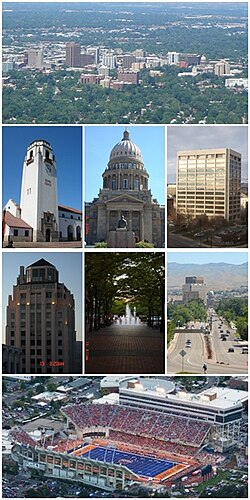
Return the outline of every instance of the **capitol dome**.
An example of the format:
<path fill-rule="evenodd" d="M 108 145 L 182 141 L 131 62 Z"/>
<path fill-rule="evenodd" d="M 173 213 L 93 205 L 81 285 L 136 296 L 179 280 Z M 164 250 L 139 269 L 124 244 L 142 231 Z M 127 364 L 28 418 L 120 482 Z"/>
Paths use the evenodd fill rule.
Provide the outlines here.
<path fill-rule="evenodd" d="M 141 162 L 143 162 L 142 155 L 140 150 L 138 146 L 133 142 L 131 140 L 129 137 L 129 133 L 126 129 L 123 134 L 123 136 L 122 140 L 117 143 L 112 149 L 110 154 L 109 161 L 115 160 L 119 158 L 126 159 L 135 159 Z"/>
<path fill-rule="evenodd" d="M 142 155 L 138 146 L 130 139 L 128 130 L 124 130 L 123 137 L 112 149 L 109 158 L 109 162 L 103 174 L 103 189 L 120 190 L 133 190 L 139 191 L 148 189 L 148 178 L 149 176 L 144 166 Z"/>

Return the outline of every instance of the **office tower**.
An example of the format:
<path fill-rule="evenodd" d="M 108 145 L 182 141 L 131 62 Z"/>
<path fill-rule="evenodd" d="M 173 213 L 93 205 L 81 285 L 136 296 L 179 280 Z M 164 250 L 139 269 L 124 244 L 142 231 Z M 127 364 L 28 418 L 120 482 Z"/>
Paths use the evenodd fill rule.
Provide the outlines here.
<path fill-rule="evenodd" d="M 118 80 L 119 82 L 130 83 L 137 85 L 139 85 L 139 71 L 123 70 L 118 72 Z"/>
<path fill-rule="evenodd" d="M 204 281 L 203 277 L 190 276 L 192 277 L 185 277 L 185 283 L 182 287 L 182 291 L 183 301 L 184 304 L 188 304 L 191 301 L 201 299 L 206 305 L 207 299 L 207 287 Z"/>
<path fill-rule="evenodd" d="M 177 65 L 177 64 L 179 61 L 179 53 L 175 52 L 168 52 L 167 57 L 169 66 L 170 65 Z"/>
<path fill-rule="evenodd" d="M 71 67 L 81 67 L 81 47 L 79 43 L 69 42 L 70 43 L 66 43 L 66 66 Z"/>
<path fill-rule="evenodd" d="M 116 67 L 116 56 L 112 53 L 104 53 L 102 56 L 102 64 L 103 66 L 107 66 L 108 68 L 113 69 Z"/>
<path fill-rule="evenodd" d="M 182 213 L 194 218 L 205 214 L 208 218 L 219 217 L 230 221 L 234 221 L 240 217 L 240 199 L 241 177 L 241 154 L 228 148 L 223 148 L 219 149 L 212 149 L 181 151 L 177 155 L 177 194 L 176 203 L 177 213 Z"/>
<path fill-rule="evenodd" d="M 31 68 L 43 69 L 43 49 L 30 49 L 27 51 L 28 57 L 28 66 Z"/>
<path fill-rule="evenodd" d="M 133 63 L 136 62 L 136 57 L 134 55 L 130 54 L 124 54 L 123 57 L 123 68 L 128 69 L 130 69 L 131 68 Z"/>
<path fill-rule="evenodd" d="M 230 74 L 230 66 L 228 62 L 224 61 L 219 61 L 219 62 L 215 64 L 214 69 L 215 74 L 218 76 L 222 76 Z"/>
<path fill-rule="evenodd" d="M 43 258 L 24 269 L 24 265 L 20 267 L 20 273 L 17 279 L 17 284 L 13 286 L 13 295 L 8 297 L 6 336 L 6 344 L 10 347 L 22 350 L 22 373 L 75 373 L 75 355 L 76 343 L 74 297 L 64 283 L 60 283 L 58 270 Z"/>

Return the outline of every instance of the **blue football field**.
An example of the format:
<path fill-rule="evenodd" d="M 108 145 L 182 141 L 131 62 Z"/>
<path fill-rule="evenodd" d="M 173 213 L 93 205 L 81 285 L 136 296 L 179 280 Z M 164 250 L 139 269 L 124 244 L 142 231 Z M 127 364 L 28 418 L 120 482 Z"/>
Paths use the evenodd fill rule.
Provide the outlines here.
<path fill-rule="evenodd" d="M 109 463 L 107 464 L 121 465 L 125 466 L 134 473 L 140 476 L 147 478 L 153 478 L 159 474 L 172 468 L 176 463 L 167 460 L 155 458 L 127 452 L 125 452 L 114 449 L 96 446 L 93 450 L 84 452 L 84 448 L 81 456 L 102 462 Z"/>

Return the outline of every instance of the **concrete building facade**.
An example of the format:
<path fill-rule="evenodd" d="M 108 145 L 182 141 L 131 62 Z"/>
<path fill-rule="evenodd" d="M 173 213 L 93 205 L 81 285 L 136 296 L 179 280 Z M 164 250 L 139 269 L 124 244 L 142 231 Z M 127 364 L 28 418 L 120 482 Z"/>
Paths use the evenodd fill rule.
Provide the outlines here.
<path fill-rule="evenodd" d="M 52 148 L 48 142 L 43 140 L 38 140 L 31 143 L 27 150 L 26 156 L 24 160 L 22 180 L 21 197 L 20 207 L 22 219 L 30 225 L 33 229 L 33 241 L 58 241 L 59 224 L 58 213 L 57 182 L 57 171 L 55 158 Z"/>
<path fill-rule="evenodd" d="M 214 71 L 217 76 L 222 76 L 231 74 L 230 73 L 230 66 L 228 62 L 226 61 L 220 61 L 214 65 Z"/>
<path fill-rule="evenodd" d="M 164 238 L 165 208 L 160 206 L 157 201 L 153 198 L 148 185 L 149 175 L 144 165 L 142 155 L 138 146 L 132 142 L 129 136 L 129 132 L 125 130 L 122 139 L 112 149 L 110 155 L 108 164 L 103 174 L 103 186 L 98 195 L 91 203 L 87 203 L 85 208 L 86 224 L 86 241 L 88 245 L 92 245 L 98 242 L 107 241 L 111 231 L 115 231 L 118 226 L 118 222 L 123 215 L 127 222 L 127 229 L 134 233 L 136 241 L 146 241 L 153 244 L 156 247 L 163 247 Z"/>
<path fill-rule="evenodd" d="M 208 290 L 203 277 L 189 276 L 191 277 L 185 277 L 185 283 L 182 287 L 182 291 L 183 301 L 184 304 L 188 304 L 190 301 L 195 300 L 201 299 L 206 305 L 207 301 L 207 294 Z"/>
<path fill-rule="evenodd" d="M 42 69 L 43 67 L 43 49 L 29 49 L 27 53 L 28 61 L 28 66 L 31 68 Z"/>
<path fill-rule="evenodd" d="M 75 318 L 75 308 L 74 297 L 64 284 L 59 282 L 59 275 L 56 267 L 42 258 L 25 269 L 24 265 L 20 267 L 20 273 L 17 279 L 17 284 L 13 286 L 13 294 L 9 296 L 7 308 L 6 345 L 10 348 L 20 349 L 22 353 L 21 360 L 22 364 L 21 373 L 76 373 L 75 369 L 76 363 L 75 357 L 76 345 Z"/>
<path fill-rule="evenodd" d="M 177 188 L 176 205 L 177 213 L 182 213 L 195 218 L 199 216 L 205 215 L 210 218 L 217 217 L 231 221 L 237 220 L 240 216 L 241 182 L 241 154 L 228 148 L 222 148 L 220 149 L 212 149 L 181 151 L 177 155 Z"/>
<path fill-rule="evenodd" d="M 65 62 L 67 67 L 81 67 L 81 46 L 79 43 L 69 42 L 70 43 L 66 43 L 66 60 Z"/>

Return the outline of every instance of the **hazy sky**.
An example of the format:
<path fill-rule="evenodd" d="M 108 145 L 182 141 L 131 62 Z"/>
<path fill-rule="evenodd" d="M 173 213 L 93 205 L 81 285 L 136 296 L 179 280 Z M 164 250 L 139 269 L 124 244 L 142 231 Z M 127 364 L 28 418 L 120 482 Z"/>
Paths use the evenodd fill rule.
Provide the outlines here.
<path fill-rule="evenodd" d="M 247 252 L 236 251 L 232 252 L 226 252 L 222 251 L 218 252 L 204 252 L 199 251 L 195 252 L 168 252 L 167 262 L 173 262 L 183 264 L 196 264 L 219 263 L 223 262 L 224 263 L 239 265 L 248 261 L 248 257 Z"/>
<path fill-rule="evenodd" d="M 49 142 L 52 147 L 56 159 L 58 180 L 58 203 L 64 205 L 81 210 L 82 208 L 82 131 L 81 127 L 69 126 L 7 126 L 3 127 L 3 205 L 12 197 L 19 205 L 20 201 L 21 185 L 23 164 L 27 149 L 31 142 L 38 139 L 43 139 Z"/>
<path fill-rule="evenodd" d="M 74 296 L 75 302 L 75 312 L 77 339 L 80 340 L 82 337 L 82 260 L 80 252 L 15 252 L 11 253 L 3 252 L 3 284 L 2 301 L 3 310 L 2 314 L 3 324 L 3 337 L 5 340 L 6 312 L 6 308 L 8 300 L 8 295 L 12 295 L 13 291 L 13 285 L 16 285 L 21 265 L 27 267 L 42 258 L 55 266 L 59 272 L 59 282 L 63 282 Z"/>
<path fill-rule="evenodd" d="M 248 155 L 247 132 L 247 126 L 234 126 L 230 125 L 218 126 L 203 126 L 187 126 L 168 126 L 167 143 L 167 182 L 175 182 L 176 178 L 176 162 L 177 152 L 182 150 L 216 148 L 231 148 L 242 154 L 242 181 L 246 183 L 248 176 Z"/>
<path fill-rule="evenodd" d="M 85 201 L 90 201 L 97 196 L 103 182 L 102 175 L 108 163 L 111 150 L 122 139 L 125 126 L 86 126 L 85 131 Z M 128 130 L 130 135 L 130 139 L 138 146 L 141 151 L 145 167 L 149 174 L 149 184 L 153 197 L 157 199 L 160 204 L 165 204 L 165 177 L 164 173 L 165 169 L 164 128 L 161 126 L 135 126 L 129 125 Z"/>

